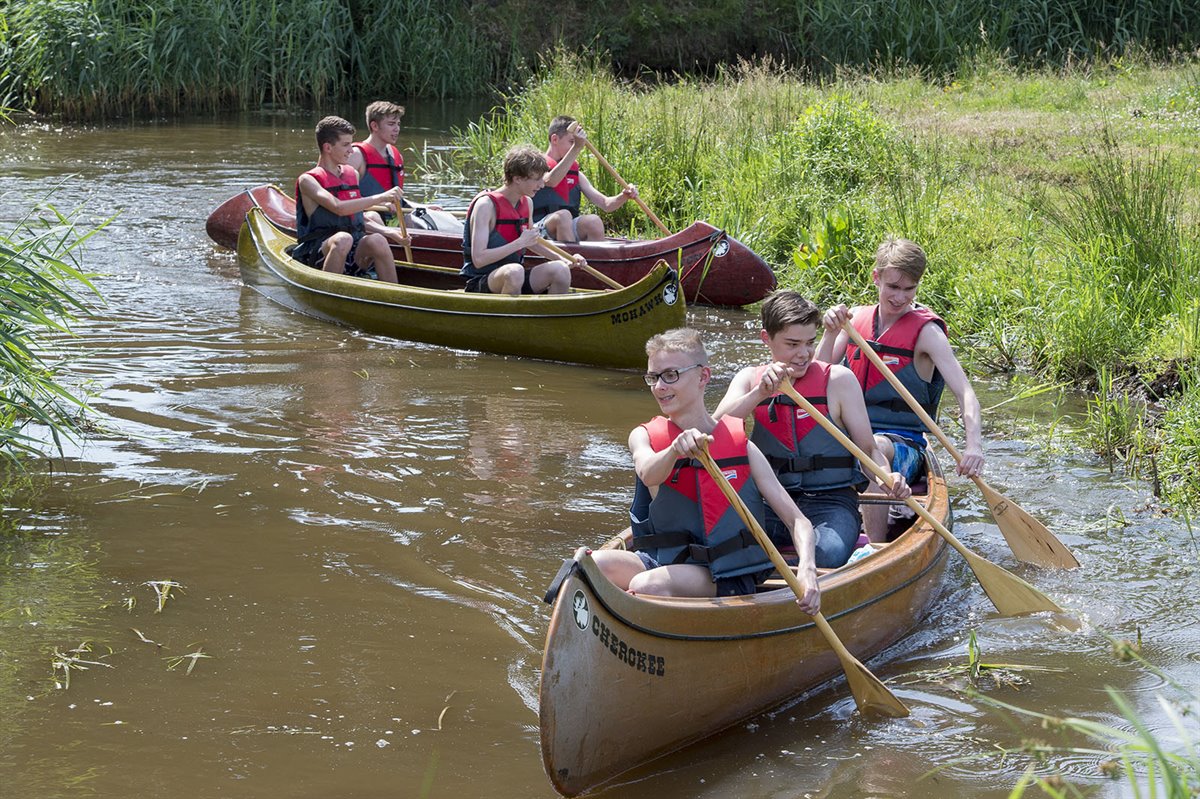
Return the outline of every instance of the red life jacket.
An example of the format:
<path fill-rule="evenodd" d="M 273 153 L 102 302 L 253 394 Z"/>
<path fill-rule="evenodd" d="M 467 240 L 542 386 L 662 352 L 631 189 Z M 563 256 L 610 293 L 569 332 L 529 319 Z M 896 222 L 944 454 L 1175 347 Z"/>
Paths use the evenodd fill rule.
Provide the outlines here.
<path fill-rule="evenodd" d="M 946 331 L 946 322 L 924 306 L 915 306 L 880 335 L 878 305 L 860 307 L 854 310 L 851 321 L 854 328 L 872 347 L 883 361 L 930 416 L 934 417 L 946 382 L 936 368 L 929 382 L 922 378 L 915 366 L 915 347 L 919 334 L 926 324 L 935 323 Z M 845 363 L 854 373 L 863 389 L 869 416 L 874 429 L 899 430 L 920 433 L 927 432 L 923 423 L 886 379 L 860 351 L 857 345 L 851 340 L 847 345 Z"/>
<path fill-rule="evenodd" d="M 765 454 L 785 488 L 812 491 L 855 486 L 865 483 L 865 478 L 857 467 L 855 459 L 842 445 L 787 395 L 777 393 L 758 404 L 754 411 L 754 425 L 750 440 Z M 793 382 L 793 387 L 821 413 L 828 416 L 827 391 L 831 365 L 812 360 L 803 376 Z M 768 365 L 762 365 L 754 372 L 753 384 L 757 385 Z"/>
<path fill-rule="evenodd" d="M 771 568 L 770 560 L 702 465 L 690 459 L 679 459 L 653 499 L 639 478 L 631 514 L 633 521 L 633 549 L 646 551 L 661 564 L 690 563 L 708 565 L 715 579 L 759 572 Z M 750 474 L 745 433 L 739 420 L 727 417 L 718 421 L 709 450 L 714 460 L 755 517 L 761 522 L 764 517 L 763 501 Z M 651 447 L 656 451 L 668 450 L 682 429 L 661 415 L 642 425 L 649 435 Z"/>
<path fill-rule="evenodd" d="M 481 269 L 477 269 L 471 261 L 471 218 L 477 202 L 485 196 L 491 198 L 495 213 L 495 227 L 489 232 L 488 247 L 490 249 L 515 241 L 528 226 L 531 205 L 530 198 L 523 196 L 515 208 L 500 190 L 479 193 L 472 201 L 467 212 L 463 236 L 464 265 L 460 273 L 469 278 L 489 273 L 503 264 L 523 262 L 524 251 L 520 250 Z"/>
<path fill-rule="evenodd" d="M 403 156 L 394 145 L 385 145 L 385 153 L 381 155 L 378 150 L 368 143 L 364 141 L 353 143 L 353 147 L 360 151 L 365 162 L 366 170 L 361 182 L 364 195 L 369 196 L 381 193 L 395 186 L 403 188 L 405 175 Z M 387 159 L 391 154 L 391 164 Z"/>
<path fill-rule="evenodd" d="M 554 187 L 544 186 L 533 196 L 534 222 L 539 221 L 547 215 L 563 208 L 569 209 L 573 218 L 580 215 L 581 195 L 579 172 L 579 165 L 577 161 L 572 163 L 563 179 Z M 558 162 L 546 155 L 548 167 L 552 171 Z"/>
<path fill-rule="evenodd" d="M 357 240 L 364 232 L 363 214 L 359 212 L 348 216 L 340 216 L 320 205 L 310 214 L 306 212 L 297 178 L 295 189 L 297 241 L 302 247 L 311 242 L 317 242 L 317 247 L 330 236 L 339 231 L 351 232 Z M 362 197 L 358 183 L 358 174 L 351 166 L 343 164 L 340 168 L 340 175 L 335 175 L 321 166 L 314 167 L 303 174 L 313 177 L 326 190 L 342 201 Z"/>

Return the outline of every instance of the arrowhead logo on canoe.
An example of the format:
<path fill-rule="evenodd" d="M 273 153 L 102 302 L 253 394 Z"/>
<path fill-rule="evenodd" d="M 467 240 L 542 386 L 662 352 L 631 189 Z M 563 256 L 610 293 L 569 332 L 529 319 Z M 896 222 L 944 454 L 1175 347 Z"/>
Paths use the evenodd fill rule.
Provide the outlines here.
<path fill-rule="evenodd" d="M 587 631 L 590 624 L 590 608 L 587 599 L 582 590 L 577 590 L 573 597 L 573 602 L 574 620 L 578 628 L 582 631 Z"/>

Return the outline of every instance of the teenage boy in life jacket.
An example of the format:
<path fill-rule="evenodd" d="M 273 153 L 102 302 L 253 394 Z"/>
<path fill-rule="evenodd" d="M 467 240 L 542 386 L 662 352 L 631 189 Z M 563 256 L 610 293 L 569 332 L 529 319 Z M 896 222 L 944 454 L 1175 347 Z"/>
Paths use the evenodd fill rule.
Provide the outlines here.
<path fill-rule="evenodd" d="M 545 179 L 545 186 L 533 197 L 534 221 L 544 228 L 548 237 L 562 242 L 601 241 L 605 236 L 603 220 L 596 214 L 580 215 L 581 195 L 602 211 L 610 213 L 622 207 L 627 200 L 638 196 L 636 187 L 630 186 L 612 197 L 600 193 L 580 171 L 577 156 L 585 145 L 587 135 L 581 128 L 572 134 L 568 129 L 576 119 L 563 115 L 555 118 L 549 125 L 549 147 L 545 154 L 550 169 Z"/>
<path fill-rule="evenodd" d="M 394 261 L 387 239 L 383 235 L 365 230 L 363 212 L 381 198 L 362 196 L 356 171 L 348 164 L 355 129 L 351 123 L 339 117 L 327 116 L 317 124 L 316 135 L 320 156 L 317 166 L 300 176 L 295 185 L 297 243 L 291 257 L 308 265 L 338 274 L 362 274 L 373 266 L 380 280 L 397 283 Z M 403 195 L 398 187 L 384 193 L 386 201 L 397 202 Z"/>
<path fill-rule="evenodd" d="M 783 379 L 791 380 L 794 388 L 885 469 L 889 463 L 875 444 L 862 393 L 852 372 L 841 366 L 833 366 L 815 360 L 817 329 L 822 314 L 817 306 L 794 291 L 776 291 L 763 303 L 761 339 L 770 352 L 771 362 L 744 368 L 734 377 L 715 415 L 754 420 L 751 440 L 762 451 L 790 497 L 815 527 L 817 567 L 834 568 L 844 565 L 854 549 L 863 526 L 857 493 L 869 484 L 854 456 L 789 397 L 778 392 Z M 891 496 L 900 500 L 912 494 L 902 475 L 892 473 Z M 776 540 L 786 539 L 787 530 L 770 516 L 767 531 Z"/>
<path fill-rule="evenodd" d="M 958 400 L 967 441 L 957 473 L 967 476 L 979 476 L 984 468 L 979 401 L 948 341 L 945 323 L 933 312 L 915 302 L 915 294 L 926 267 L 926 255 L 920 246 L 907 239 L 889 237 L 878 247 L 872 278 L 879 296 L 878 304 L 850 309 L 842 304 L 827 310 L 822 320 L 826 331 L 816 357 L 830 363 L 844 361 L 854 373 L 865 393 L 866 404 L 877 443 L 894 468 L 912 482 L 924 469 L 927 429 L 910 407 L 849 338 L 842 325 L 848 319 L 932 418 L 936 418 L 938 404 L 944 388 L 948 386 Z M 886 509 L 875 506 L 866 511 L 868 528 L 874 535 L 886 528 Z"/>
<path fill-rule="evenodd" d="M 361 189 L 364 195 L 378 195 L 393 187 L 404 188 L 404 159 L 396 144 L 399 135 L 401 119 L 405 112 L 404 106 L 388 101 L 376 101 L 367 105 L 365 115 L 369 136 L 363 141 L 354 143 L 349 162 L 359 175 Z M 391 243 L 402 246 L 411 243 L 411 239 L 402 235 L 400 229 L 385 224 L 394 218 L 394 205 L 381 210 L 367 211 L 364 216 L 369 231 L 384 233 Z M 404 198 L 401 203 L 404 208 L 410 210 L 422 207 L 441 210 L 440 206 L 423 206 Z"/>
<path fill-rule="evenodd" d="M 571 282 L 570 268 L 586 264 L 586 260 L 577 253 L 568 264 L 537 242 L 540 231 L 529 223 L 532 206 L 531 197 L 543 186 L 543 177 L 547 169 L 544 156 L 530 145 L 519 145 L 509 150 L 503 161 L 504 185 L 496 190 L 483 192 L 476 196 L 468 208 L 463 241 L 464 265 L 460 274 L 468 280 L 466 291 L 511 295 L 568 293 Z M 548 258 L 546 262 L 526 269 L 523 264 L 525 249 L 531 249 Z"/>
<path fill-rule="evenodd" d="M 705 409 L 704 392 L 711 379 L 707 352 L 697 331 L 681 327 L 655 336 L 647 342 L 648 372 L 644 377 L 663 415 L 633 429 L 628 440 L 636 474 L 635 495 L 630 512 L 633 534 L 630 550 L 598 550 L 591 553 L 604 573 L 616 586 L 635 594 L 706 597 L 750 594 L 772 571 L 770 560 L 698 460 L 702 442 L 760 523 L 764 520 L 764 500 L 788 531 L 799 558 L 798 576 L 805 590 L 796 599 L 805 613 L 819 612 L 820 598 L 815 565 L 813 529 L 806 517 L 797 509 L 758 448 L 747 440 L 741 422 L 730 418 L 718 421 Z"/>

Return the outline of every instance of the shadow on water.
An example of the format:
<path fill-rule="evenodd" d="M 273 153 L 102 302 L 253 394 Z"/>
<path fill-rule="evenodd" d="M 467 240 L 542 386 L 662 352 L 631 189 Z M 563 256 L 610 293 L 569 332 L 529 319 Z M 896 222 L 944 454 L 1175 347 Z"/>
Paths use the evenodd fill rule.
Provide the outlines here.
<path fill-rule="evenodd" d="M 69 378 L 90 392 L 101 429 L 42 476 L 34 496 L 17 496 L 0 544 L 0 794 L 18 796 L 110 796 L 191 786 L 200 794 L 232 797 L 551 796 L 539 757 L 535 703 L 540 653 L 550 609 L 538 601 L 561 559 L 622 527 L 631 486 L 626 433 L 656 411 L 637 375 L 457 351 L 367 336 L 296 315 L 241 287 L 235 259 L 207 242 L 202 222 L 214 205 L 251 183 L 290 181 L 311 162 L 311 119 L 280 112 L 226 120 L 71 129 L 24 128 L 0 138 L 0 219 L 10 219 L 72 172 L 80 175 L 57 198 L 99 217 L 122 211 L 87 254 L 107 303 L 80 324 Z M 945 594 L 921 629 L 869 665 L 915 710 L 910 719 L 875 723 L 857 718 L 842 682 L 637 772 L 604 796 L 741 797 L 1006 796 L 1025 764 L 998 751 L 1026 736 L 949 683 L 898 684 L 908 675 L 962 662 L 970 629 L 988 660 L 1063 668 L 987 693 L 1022 706 L 1112 721 L 1104 685 L 1115 685 L 1148 709 L 1159 679 L 1114 657 L 1096 632 L 1065 633 L 1040 620 L 999 620 L 961 563 L 950 568 Z M 1084 562 L 1080 573 L 1047 573 L 1015 567 L 979 496 L 952 479 L 959 536 L 978 552 L 1020 573 L 1069 609 L 1121 638 L 1143 632 L 1148 657 L 1186 682 L 1199 672 L 1196 608 L 1178 599 L 1197 590 L 1194 544 L 1175 521 L 1131 510 L 1146 493 L 1029 435 L 1012 435 L 1012 416 L 988 418 L 989 472 L 995 484 L 1050 526 Z M 760 357 L 753 315 L 705 308 L 691 316 L 714 344 L 714 402 L 739 365 Z M 108 665 L 74 673 L 69 691 L 54 688 L 51 658 L 85 640 Z M 408 147 L 446 143 L 445 119 L 410 108 Z M 1100 786 L 1094 761 L 1061 760 L 1067 773 Z M 182 584 L 159 614 L 147 581 Z M 1106 521 L 1109 506 L 1126 508 L 1127 527 Z M 983 386 L 985 406 L 1004 398 L 1004 386 Z"/>

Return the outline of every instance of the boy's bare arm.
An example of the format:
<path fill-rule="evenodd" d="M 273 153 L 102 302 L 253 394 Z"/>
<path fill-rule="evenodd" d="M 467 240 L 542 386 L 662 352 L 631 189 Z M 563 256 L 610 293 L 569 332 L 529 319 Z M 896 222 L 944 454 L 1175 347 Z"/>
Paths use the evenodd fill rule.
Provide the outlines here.
<path fill-rule="evenodd" d="M 917 340 L 916 355 L 927 354 L 945 381 L 947 387 L 954 393 L 960 408 L 966 439 L 962 460 L 956 469 L 959 474 L 973 476 L 979 475 L 983 470 L 985 463 L 982 447 L 981 416 L 980 404 L 973 388 L 941 327 L 935 324 L 926 324 Z"/>

